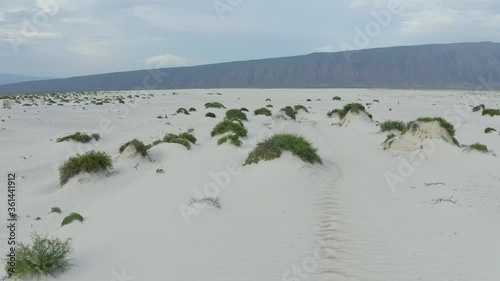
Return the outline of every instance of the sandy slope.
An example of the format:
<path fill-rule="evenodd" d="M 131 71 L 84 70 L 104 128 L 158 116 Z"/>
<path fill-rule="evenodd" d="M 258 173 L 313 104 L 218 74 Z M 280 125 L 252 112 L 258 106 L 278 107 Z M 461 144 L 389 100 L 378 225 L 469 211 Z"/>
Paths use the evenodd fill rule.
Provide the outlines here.
<path fill-rule="evenodd" d="M 464 144 L 483 143 L 500 154 L 500 135 L 483 133 L 485 127 L 500 129 L 500 117 L 485 117 L 471 111 L 466 98 L 481 97 L 480 102 L 492 108 L 500 108 L 500 94 L 489 93 L 473 96 L 464 92 L 429 91 L 339 90 L 221 90 L 222 96 L 209 96 L 205 90 L 180 91 L 174 96 L 171 91 L 154 91 L 152 99 L 137 99 L 132 108 L 121 105 L 88 106 L 84 111 L 80 105 L 57 107 L 42 106 L 26 108 L 17 106 L 10 110 L 1 109 L 0 137 L 1 171 L 17 171 L 23 178 L 18 182 L 20 215 L 18 241 L 27 241 L 31 232 L 47 233 L 62 238 L 73 237 L 75 267 L 65 273 L 44 280 L 320 280 L 498 280 L 500 273 L 500 203 L 500 159 L 494 155 L 471 152 L 443 143 L 436 143 L 435 149 L 409 171 L 397 171 L 410 155 L 403 152 L 383 150 L 381 143 L 386 139 L 375 123 L 355 122 L 346 128 L 333 125 L 338 119 L 325 117 L 328 111 L 350 102 L 373 103 L 368 109 L 377 123 L 391 118 L 410 121 L 423 116 L 445 116 L 457 126 L 457 140 Z M 226 111 L 218 109 L 204 110 L 203 105 L 210 101 L 221 101 L 228 108 L 247 107 L 250 111 L 273 103 L 273 114 L 286 105 L 302 104 L 310 106 L 309 113 L 300 113 L 296 122 L 249 114 L 249 135 L 240 149 L 227 145 L 219 146 L 209 133 Z M 242 167 L 244 160 L 257 141 L 280 131 L 304 136 L 314 144 L 323 160 L 323 165 L 308 165 L 288 154 L 277 160 Z M 57 168 L 68 157 L 92 149 L 107 151 L 115 160 L 112 175 L 82 175 L 59 188 Z M 199 143 L 190 150 L 175 144 L 163 144 L 153 148 L 148 159 L 124 159 L 119 157 L 118 147 L 134 137 L 149 143 L 169 132 L 181 132 L 193 127 Z M 188 224 L 180 209 L 207 186 L 217 187 L 222 209 L 208 207 L 189 217 Z M 56 138 L 77 131 L 100 129 L 104 139 L 86 146 L 54 142 Z M 85 217 L 85 222 L 59 227 L 64 215 L 76 211 Z M 171 115 L 180 107 L 195 107 L 198 111 L 189 115 Z M 400 176 L 393 186 L 385 179 L 388 174 Z M 101 121 L 111 120 L 111 129 L 103 131 Z M 63 214 L 48 214 L 53 206 L 61 207 Z M 0 251 L 7 252 L 3 227 Z M 207 111 L 217 113 L 217 119 L 204 118 Z M 456 203 L 435 201 L 453 196 Z M 343 102 L 331 101 L 333 96 L 342 96 Z M 165 174 L 157 174 L 156 169 L 163 169 Z M 6 209 L 0 213 L 4 222 Z M 155 118 L 167 114 L 169 119 Z M 124 271 L 128 277 L 119 279 Z"/>

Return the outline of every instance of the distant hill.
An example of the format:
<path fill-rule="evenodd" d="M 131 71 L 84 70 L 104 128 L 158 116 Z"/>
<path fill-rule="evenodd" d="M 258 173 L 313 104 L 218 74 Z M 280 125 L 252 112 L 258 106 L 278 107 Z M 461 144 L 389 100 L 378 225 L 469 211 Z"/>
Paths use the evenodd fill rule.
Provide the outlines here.
<path fill-rule="evenodd" d="M 0 73 L 0 85 L 2 85 L 16 83 L 29 81 L 44 80 L 49 79 L 47 78 L 36 77 L 19 75 L 12 74 Z"/>
<path fill-rule="evenodd" d="M 188 67 L 168 68 L 156 70 L 145 70 L 84 76 L 44 81 L 25 82 L 0 86 L 0 93 L 97 90 L 166 89 L 207 88 L 316 88 L 341 87 L 386 88 L 451 89 L 500 88 L 500 44 L 488 42 L 468 43 L 395 47 L 333 53 L 316 53 L 300 56 L 234 62 Z M 495 81 L 499 83 L 483 85 L 484 81 Z"/>

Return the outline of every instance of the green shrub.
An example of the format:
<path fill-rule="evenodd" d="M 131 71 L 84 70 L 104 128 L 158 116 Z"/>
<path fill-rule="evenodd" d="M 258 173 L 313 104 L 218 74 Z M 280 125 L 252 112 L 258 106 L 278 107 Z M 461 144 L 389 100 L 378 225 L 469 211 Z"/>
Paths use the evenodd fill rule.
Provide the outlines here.
<path fill-rule="evenodd" d="M 272 114 L 270 110 L 266 108 L 261 108 L 259 109 L 258 109 L 254 111 L 254 115 L 258 115 L 271 116 Z"/>
<path fill-rule="evenodd" d="M 178 137 L 181 138 L 185 139 L 194 144 L 196 144 L 197 140 L 197 138 L 192 134 L 188 132 L 185 132 L 180 134 L 179 133 Z"/>
<path fill-rule="evenodd" d="M 484 109 L 482 113 L 483 117 L 484 115 L 488 115 L 492 117 L 495 116 L 500 116 L 500 109 Z"/>
<path fill-rule="evenodd" d="M 350 112 L 356 113 L 357 114 L 361 112 L 366 112 L 364 106 L 358 103 L 352 103 L 344 106 L 343 109 L 338 110 L 337 114 L 339 115 L 340 119 L 342 119 Z M 369 116 L 371 116 L 370 113 Z"/>
<path fill-rule="evenodd" d="M 63 272 L 71 267 L 69 256 L 73 251 L 71 244 L 71 238 L 63 241 L 56 238 L 50 239 L 45 236 L 43 237 L 35 233 L 32 236 L 32 245 L 26 245 L 22 243 L 19 243 L 16 251 L 16 264 L 14 269 L 8 262 L 6 268 L 9 278 L 15 278 L 26 279 L 34 277 L 39 278 L 43 275 L 53 275 L 58 272 Z"/>
<path fill-rule="evenodd" d="M 82 172 L 92 173 L 96 173 L 100 171 L 104 171 L 112 166 L 112 161 L 110 156 L 103 152 L 97 152 L 93 150 L 82 155 L 78 155 L 74 157 L 69 158 L 59 169 L 60 175 L 59 177 L 61 185 L 63 185 L 67 183 L 69 179 L 77 175 Z"/>
<path fill-rule="evenodd" d="M 64 141 L 73 140 L 82 143 L 87 143 L 91 141 L 93 139 L 97 141 L 100 140 L 100 135 L 96 133 L 95 133 L 90 136 L 84 133 L 77 132 L 77 133 L 60 138 L 59 138 L 56 140 L 58 144 L 59 143 Z"/>
<path fill-rule="evenodd" d="M 493 132 L 497 131 L 496 130 L 496 129 L 489 127 L 487 128 L 483 131 L 487 134 Z"/>
<path fill-rule="evenodd" d="M 381 126 L 381 130 L 382 132 L 394 130 L 399 130 L 397 131 L 403 132 L 407 130 L 406 124 L 404 122 L 400 121 L 394 121 L 388 120 L 384 122 L 383 122 Z"/>
<path fill-rule="evenodd" d="M 248 112 L 250 111 L 246 108 L 244 107 L 240 109 L 240 110 L 244 112 Z"/>
<path fill-rule="evenodd" d="M 271 99 L 269 98 L 267 98 L 266 101 L 271 101 Z"/>
<path fill-rule="evenodd" d="M 302 137 L 289 134 L 283 134 L 279 135 L 276 135 L 258 144 L 256 148 L 250 153 L 244 165 L 255 164 L 262 160 L 269 161 L 280 157 L 283 151 L 289 151 L 293 155 L 298 157 L 305 162 L 313 164 L 317 163 L 321 164 L 321 159 L 317 154 L 317 150 L 306 140 Z"/>
<path fill-rule="evenodd" d="M 164 138 L 163 137 L 163 142 L 170 143 L 175 143 L 180 144 L 184 146 L 188 149 L 191 149 L 191 143 L 195 144 L 197 140 L 195 136 L 191 134 L 186 132 L 178 135 L 172 134 L 166 134 Z"/>
<path fill-rule="evenodd" d="M 339 109 L 335 109 L 333 110 L 328 112 L 327 115 L 327 116 L 331 118 L 333 115 L 338 114 L 338 112 L 341 110 Z"/>
<path fill-rule="evenodd" d="M 61 224 L 61 227 L 65 225 L 70 224 L 76 220 L 76 221 L 83 222 L 84 219 L 80 214 L 76 213 L 71 213 L 70 215 L 66 216 L 63 220 Z"/>
<path fill-rule="evenodd" d="M 341 97 L 337 96 L 336 96 L 331 100 L 337 101 L 341 101 Z"/>
<path fill-rule="evenodd" d="M 181 113 L 186 115 L 190 115 L 188 111 L 184 108 L 179 108 L 176 112 L 177 114 L 181 114 Z"/>
<path fill-rule="evenodd" d="M 204 116 L 212 118 L 216 118 L 216 115 L 214 113 L 210 112 L 208 113 Z"/>
<path fill-rule="evenodd" d="M 197 110 L 193 107 L 192 106 L 189 110 L 189 112 L 196 112 Z"/>
<path fill-rule="evenodd" d="M 228 141 L 230 141 L 230 143 L 237 147 L 239 147 L 243 144 L 242 143 L 239 139 L 239 136 L 235 135 L 228 135 L 223 137 L 218 140 L 218 145 L 221 145 L 227 142 Z"/>
<path fill-rule="evenodd" d="M 475 150 L 486 153 L 487 152 L 489 152 L 488 147 L 486 145 L 478 143 L 476 143 L 469 146 L 470 151 L 471 150 Z"/>
<path fill-rule="evenodd" d="M 375 102 L 379 103 L 381 102 L 377 99 L 374 99 L 373 102 Z"/>
<path fill-rule="evenodd" d="M 478 112 L 478 111 L 486 109 L 484 104 L 483 104 L 473 107 L 472 111 L 474 112 Z"/>
<path fill-rule="evenodd" d="M 453 125 L 444 119 L 440 117 L 433 117 L 435 118 L 428 117 L 424 117 L 422 118 L 418 118 L 417 121 L 420 122 L 424 122 L 424 123 L 437 121 L 441 127 L 443 127 L 450 135 L 450 136 L 454 137 L 455 133 L 455 129 Z"/>
<path fill-rule="evenodd" d="M 296 113 L 295 109 L 290 106 L 286 106 L 286 107 L 281 109 L 280 111 L 284 112 L 284 114 L 291 118 L 291 119 L 296 120 L 296 116 L 297 112 Z"/>
<path fill-rule="evenodd" d="M 273 105 L 270 104 L 265 107 L 269 108 L 273 108 Z"/>
<path fill-rule="evenodd" d="M 230 120 L 224 120 L 215 126 L 211 133 L 212 138 L 213 137 L 217 135 L 221 135 L 227 133 L 227 132 L 231 132 L 240 137 L 246 137 L 248 132 L 246 128 L 241 124 Z"/>
<path fill-rule="evenodd" d="M 231 109 L 226 112 L 226 119 L 231 120 L 238 120 L 247 121 L 247 117 L 245 113 L 239 109 Z"/>
<path fill-rule="evenodd" d="M 226 107 L 222 104 L 218 102 L 210 102 L 212 103 L 207 103 L 205 104 L 205 108 L 224 108 Z"/>
<path fill-rule="evenodd" d="M 136 139 L 134 139 L 122 145 L 119 150 L 121 154 L 129 145 L 133 145 L 138 153 L 140 153 L 143 157 L 147 156 L 147 150 L 150 148 L 147 146 L 142 142 Z"/>
<path fill-rule="evenodd" d="M 296 112 L 297 114 L 299 110 L 302 110 L 308 113 L 309 112 L 305 106 L 300 105 L 296 105 L 295 104 L 294 109 Z"/>

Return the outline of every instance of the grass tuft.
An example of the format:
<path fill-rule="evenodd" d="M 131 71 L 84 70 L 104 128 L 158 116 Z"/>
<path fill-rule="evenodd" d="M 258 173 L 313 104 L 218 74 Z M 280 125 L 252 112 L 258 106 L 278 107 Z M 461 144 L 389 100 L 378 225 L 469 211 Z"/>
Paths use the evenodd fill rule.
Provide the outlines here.
<path fill-rule="evenodd" d="M 70 215 L 66 216 L 63 220 L 61 224 L 61 227 L 65 225 L 70 224 L 75 221 L 83 222 L 84 219 L 80 214 L 76 213 L 71 213 Z"/>
<path fill-rule="evenodd" d="M 396 121 L 386 120 L 388 121 L 383 122 L 381 126 L 381 132 L 389 131 L 393 130 L 397 130 L 401 132 L 405 132 L 407 129 L 406 125 L 404 122 L 400 121 Z"/>
<path fill-rule="evenodd" d="M 500 109 L 484 109 L 482 112 L 483 117 L 484 115 L 488 115 L 492 117 L 495 116 L 500 116 Z"/>
<path fill-rule="evenodd" d="M 184 108 L 179 108 L 176 112 L 177 114 L 181 114 L 181 113 L 186 115 L 190 115 L 190 113 Z"/>
<path fill-rule="evenodd" d="M 82 172 L 93 173 L 104 171 L 112 166 L 112 162 L 111 157 L 104 152 L 97 152 L 93 150 L 82 155 L 78 155 L 74 157 L 69 158 L 59 169 L 60 174 L 59 178 L 60 180 L 61 186 L 67 183 L 69 179 L 77 175 Z"/>
<path fill-rule="evenodd" d="M 138 153 L 140 153 L 143 157 L 147 156 L 147 151 L 149 148 L 149 146 L 147 146 L 142 142 L 136 139 L 134 139 L 122 145 L 119 150 L 121 154 L 129 145 L 133 145 Z"/>
<path fill-rule="evenodd" d="M 211 118 L 216 118 L 216 115 L 213 113 L 212 112 L 208 112 L 205 116 Z"/>
<path fill-rule="evenodd" d="M 488 147 L 486 145 L 478 143 L 476 143 L 469 146 L 470 151 L 471 150 L 474 150 L 485 153 L 488 152 L 489 152 Z"/>
<path fill-rule="evenodd" d="M 248 121 L 246 114 L 241 110 L 239 109 L 231 109 L 226 112 L 226 119 L 231 120 L 235 120 Z"/>
<path fill-rule="evenodd" d="M 258 144 L 256 148 L 250 153 L 244 165 L 256 164 L 262 160 L 269 161 L 280 157 L 283 151 L 289 151 L 293 155 L 298 157 L 305 162 L 313 164 L 317 163 L 321 164 L 321 159 L 317 154 L 317 150 L 306 140 L 302 137 L 289 134 L 279 134 L 281 135 L 276 135 Z"/>
<path fill-rule="evenodd" d="M 484 130 L 484 131 L 486 134 L 498 131 L 496 129 L 489 127 Z"/>
<path fill-rule="evenodd" d="M 75 133 L 61 138 L 59 138 L 55 141 L 58 143 L 71 140 L 76 141 L 82 143 L 87 143 L 91 141 L 93 139 L 97 141 L 100 140 L 100 135 L 96 133 L 95 133 L 91 135 L 90 136 L 84 133 L 78 132 Z"/>
<path fill-rule="evenodd" d="M 228 135 L 223 137 L 218 140 L 218 145 L 221 145 L 229 141 L 231 144 L 237 147 L 241 147 L 242 143 L 239 139 L 239 136 L 235 135 Z"/>
<path fill-rule="evenodd" d="M 205 108 L 224 108 L 226 107 L 222 104 L 218 102 L 210 102 L 212 103 L 207 103 L 205 104 Z"/>
<path fill-rule="evenodd" d="M 270 110 L 266 108 L 261 108 L 259 109 L 258 109 L 254 111 L 254 115 L 258 115 L 271 116 L 272 114 Z"/>
<path fill-rule="evenodd" d="M 231 132 L 240 137 L 246 137 L 248 133 L 246 128 L 241 124 L 237 122 L 234 122 L 230 120 L 224 120 L 215 126 L 211 133 L 212 138 L 213 137 L 217 135 L 222 135 L 228 132 Z"/>
<path fill-rule="evenodd" d="M 425 123 L 437 121 L 441 127 L 443 127 L 450 135 L 450 136 L 454 137 L 456 132 L 454 126 L 450 123 L 444 119 L 440 117 L 433 117 L 435 118 L 428 117 L 424 117 L 422 118 L 418 118 L 417 121 L 419 122 L 423 122 Z"/>

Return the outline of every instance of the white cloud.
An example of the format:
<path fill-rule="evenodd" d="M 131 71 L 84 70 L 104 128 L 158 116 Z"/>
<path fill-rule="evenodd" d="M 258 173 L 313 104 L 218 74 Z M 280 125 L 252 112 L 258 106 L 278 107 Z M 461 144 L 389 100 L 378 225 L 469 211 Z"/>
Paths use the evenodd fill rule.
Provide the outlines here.
<path fill-rule="evenodd" d="M 187 66 L 196 64 L 196 61 L 191 59 L 171 54 L 164 54 L 166 55 L 161 55 L 149 57 L 150 58 L 145 59 L 145 64 L 149 67 L 153 68 L 162 67 L 170 67 Z"/>
<path fill-rule="evenodd" d="M 72 43 L 68 49 L 73 52 L 77 54 L 89 57 L 99 57 L 103 58 L 107 56 L 111 53 L 112 45 L 109 41 L 105 40 L 88 38 L 80 38 Z"/>

